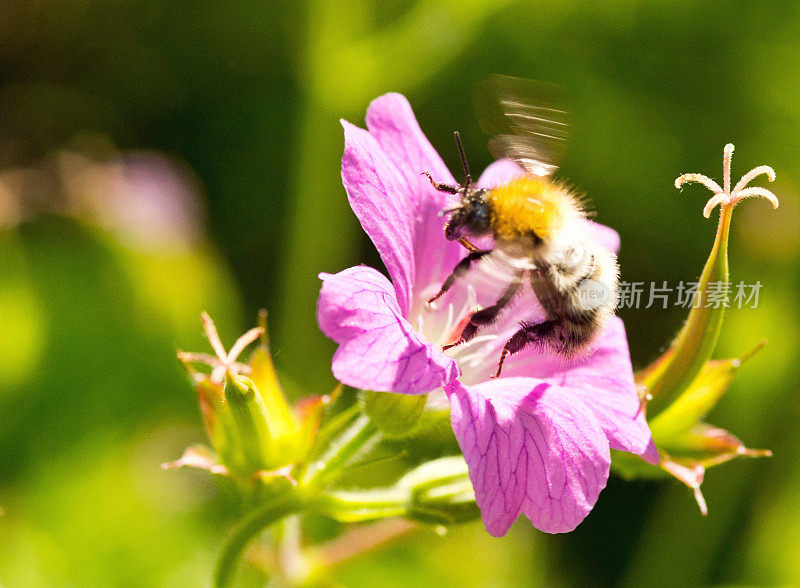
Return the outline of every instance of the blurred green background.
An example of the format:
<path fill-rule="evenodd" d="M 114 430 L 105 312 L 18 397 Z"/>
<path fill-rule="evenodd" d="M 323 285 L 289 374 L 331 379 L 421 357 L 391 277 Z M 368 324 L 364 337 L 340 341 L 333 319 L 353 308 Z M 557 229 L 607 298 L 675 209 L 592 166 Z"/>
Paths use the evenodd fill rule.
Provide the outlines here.
<path fill-rule="evenodd" d="M 471 104 L 471 87 L 488 74 L 503 73 L 561 84 L 573 121 L 563 175 L 591 197 L 600 220 L 621 232 L 624 281 L 694 281 L 714 240 L 715 223 L 700 214 L 708 194 L 702 188 L 673 189 L 678 174 L 695 170 L 719 178 L 723 144 L 735 143 L 734 177 L 761 163 L 777 170 L 778 213 L 763 202 L 747 202 L 734 213 L 730 258 L 733 282 L 763 283 L 759 308 L 729 311 L 717 355 L 738 355 L 766 337 L 770 343 L 746 367 L 708 420 L 737 434 L 750 446 L 773 448 L 773 459 L 734 462 L 709 472 L 704 487 L 711 514 L 702 519 L 689 491 L 675 481 L 627 483 L 613 478 L 588 519 L 571 535 L 546 537 L 522 519 L 503 540 L 493 540 L 475 523 L 441 536 L 427 529 L 379 554 L 344 564 L 333 580 L 352 586 L 654 585 L 699 584 L 791 585 L 800 582 L 800 407 L 798 400 L 800 249 L 800 5 L 782 2 L 491 2 L 487 0 L 232 2 L 4 0 L 0 9 L 0 578 L 1 585 L 204 585 L 237 509 L 201 473 L 159 470 L 191 443 L 205 440 L 193 391 L 174 354 L 175 349 L 207 350 L 198 318 L 204 308 L 216 319 L 226 345 L 254 323 L 257 308 L 269 308 L 273 350 L 282 378 L 293 395 L 329 391 L 331 345 L 315 328 L 316 273 L 379 260 L 347 206 L 338 171 L 343 144 L 340 117 L 361 125 L 369 100 L 389 90 L 408 96 L 427 135 L 454 171 L 459 169 L 451 131 L 460 130 L 475 171 L 491 162 Z M 654 358 L 680 326 L 686 310 L 624 310 L 634 363 L 641 367 Z"/>

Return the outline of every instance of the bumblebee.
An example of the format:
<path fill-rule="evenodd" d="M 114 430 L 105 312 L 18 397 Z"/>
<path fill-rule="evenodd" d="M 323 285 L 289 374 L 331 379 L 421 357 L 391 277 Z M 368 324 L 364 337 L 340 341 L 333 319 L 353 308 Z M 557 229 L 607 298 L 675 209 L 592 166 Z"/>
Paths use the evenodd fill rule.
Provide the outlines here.
<path fill-rule="evenodd" d="M 457 341 L 443 347 L 449 348 L 469 341 L 484 327 L 492 323 L 528 281 L 545 314 L 544 321 L 520 323 L 520 329 L 504 344 L 495 377 L 499 376 L 506 357 L 530 345 L 539 344 L 566 357 L 575 357 L 584 353 L 616 309 L 618 277 L 619 273 L 616 256 L 593 239 L 582 200 L 551 176 L 556 169 L 555 155 L 564 139 L 566 125 L 561 119 L 563 111 L 525 101 L 532 81 L 501 77 L 492 81 L 501 94 L 499 102 L 509 131 L 495 137 L 489 144 L 496 157 L 507 157 L 517 162 L 527 172 L 508 183 L 489 189 L 474 187 L 459 135 L 455 134 L 465 176 L 464 184 L 455 186 L 439 183 L 425 173 L 434 188 L 460 198 L 456 206 L 442 212 L 450 217 L 443 230 L 447 239 L 458 241 L 470 251 L 446 279 L 438 293 L 427 302 L 432 303 L 446 292 L 480 260 L 490 256 L 500 263 L 511 263 L 510 281 L 495 304 L 473 312 Z M 489 249 L 477 248 L 469 239 L 493 236 L 494 246 Z"/>

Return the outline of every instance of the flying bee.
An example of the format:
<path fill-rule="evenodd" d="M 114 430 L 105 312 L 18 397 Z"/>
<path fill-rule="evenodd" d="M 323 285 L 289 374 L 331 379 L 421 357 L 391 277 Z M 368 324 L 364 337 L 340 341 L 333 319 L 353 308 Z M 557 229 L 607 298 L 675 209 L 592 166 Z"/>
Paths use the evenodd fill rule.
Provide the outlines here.
<path fill-rule="evenodd" d="M 521 322 L 519 330 L 504 344 L 495 377 L 499 376 L 506 358 L 531 344 L 539 344 L 567 357 L 581 356 L 616 310 L 618 274 L 616 255 L 595 241 L 581 200 L 562 184 L 551 177 L 557 168 L 556 157 L 564 142 L 566 127 L 564 111 L 527 100 L 533 89 L 537 95 L 541 88 L 530 81 L 496 76 L 490 82 L 499 100 L 505 132 L 494 137 L 489 144 L 495 157 L 515 160 L 527 172 L 507 183 L 490 189 L 476 188 L 473 184 L 463 147 L 456 131 L 455 136 L 465 175 L 464 184 L 454 186 L 439 183 L 425 173 L 435 189 L 458 196 L 457 206 L 442 212 L 450 215 L 444 230 L 447 240 L 458 241 L 470 251 L 446 279 L 439 292 L 427 302 L 431 303 L 446 292 L 481 259 L 491 257 L 498 263 L 511 263 L 510 281 L 495 304 L 473 312 L 457 341 L 443 348 L 449 348 L 469 341 L 484 327 L 492 323 L 528 281 L 545 314 L 540 322 Z M 495 244 L 491 249 L 478 249 L 469 239 L 492 236 Z"/>

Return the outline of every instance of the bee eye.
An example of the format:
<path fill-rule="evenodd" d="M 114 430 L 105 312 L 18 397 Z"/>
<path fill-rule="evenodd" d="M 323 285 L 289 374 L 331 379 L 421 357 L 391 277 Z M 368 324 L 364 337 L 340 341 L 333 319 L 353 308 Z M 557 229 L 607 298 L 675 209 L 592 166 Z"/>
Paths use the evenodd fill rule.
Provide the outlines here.
<path fill-rule="evenodd" d="M 470 212 L 468 222 L 471 231 L 478 233 L 489 231 L 489 213 L 486 205 L 482 203 L 478 203 L 473 206 Z"/>

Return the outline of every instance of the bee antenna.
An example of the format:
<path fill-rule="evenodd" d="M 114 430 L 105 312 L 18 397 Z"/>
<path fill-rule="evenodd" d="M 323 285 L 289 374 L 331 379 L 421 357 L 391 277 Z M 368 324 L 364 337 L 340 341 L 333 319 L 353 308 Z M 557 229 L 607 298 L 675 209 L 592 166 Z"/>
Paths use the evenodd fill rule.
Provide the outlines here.
<path fill-rule="evenodd" d="M 472 180 L 464 149 L 460 137 L 459 132 L 455 130 L 454 135 L 461 159 L 463 168 L 465 175 L 465 182 L 463 187 L 465 191 L 471 186 Z"/>

